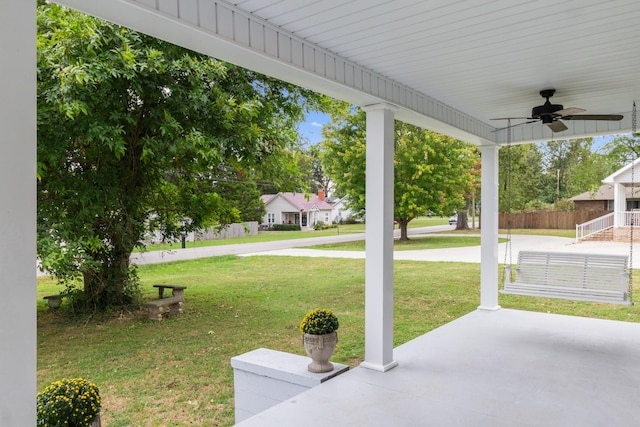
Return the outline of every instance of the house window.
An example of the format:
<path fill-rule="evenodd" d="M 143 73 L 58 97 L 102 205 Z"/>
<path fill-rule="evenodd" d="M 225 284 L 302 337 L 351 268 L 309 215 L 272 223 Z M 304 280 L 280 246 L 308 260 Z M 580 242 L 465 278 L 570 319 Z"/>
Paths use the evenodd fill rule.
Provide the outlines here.
<path fill-rule="evenodd" d="M 267 214 L 267 220 L 268 224 L 274 224 L 275 222 L 275 213 L 271 213 L 271 212 Z"/>
<path fill-rule="evenodd" d="M 329 212 L 325 212 L 324 215 L 324 219 L 325 217 L 324 221 L 325 223 L 329 223 L 330 221 L 330 216 Z"/>

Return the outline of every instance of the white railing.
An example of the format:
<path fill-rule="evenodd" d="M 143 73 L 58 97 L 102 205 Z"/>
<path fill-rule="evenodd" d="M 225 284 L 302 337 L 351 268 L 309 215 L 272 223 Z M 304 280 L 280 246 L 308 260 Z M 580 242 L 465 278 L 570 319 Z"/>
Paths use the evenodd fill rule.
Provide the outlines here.
<path fill-rule="evenodd" d="M 636 226 L 640 226 L 640 211 L 633 210 L 635 211 L 630 211 L 620 212 L 618 215 L 618 222 L 617 226 L 626 227 L 630 227 L 631 225 Z"/>
<path fill-rule="evenodd" d="M 611 213 L 581 224 L 576 225 L 576 241 L 578 242 L 590 235 L 600 232 L 607 229 L 613 228 L 614 224 L 614 213 Z"/>

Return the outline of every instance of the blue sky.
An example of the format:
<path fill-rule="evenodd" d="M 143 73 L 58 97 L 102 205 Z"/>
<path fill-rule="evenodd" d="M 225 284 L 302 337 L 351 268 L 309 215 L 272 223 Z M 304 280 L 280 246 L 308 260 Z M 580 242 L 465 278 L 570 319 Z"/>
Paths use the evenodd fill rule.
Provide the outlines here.
<path fill-rule="evenodd" d="M 321 130 L 323 125 L 330 122 L 330 116 L 327 114 L 317 112 L 314 112 L 307 114 L 306 119 L 303 123 L 301 123 L 299 128 L 301 135 L 308 140 L 311 145 L 315 145 L 322 140 Z"/>

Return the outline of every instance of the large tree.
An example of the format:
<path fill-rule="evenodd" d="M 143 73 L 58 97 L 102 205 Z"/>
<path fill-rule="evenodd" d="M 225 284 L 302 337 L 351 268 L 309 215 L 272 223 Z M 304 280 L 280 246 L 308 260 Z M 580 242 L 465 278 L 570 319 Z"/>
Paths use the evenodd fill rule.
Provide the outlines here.
<path fill-rule="evenodd" d="M 541 185 L 543 174 L 542 155 L 536 144 L 526 144 L 503 147 L 499 150 L 499 206 L 500 212 L 510 212 L 523 210 L 532 205 L 532 201 L 538 201 L 541 196 Z"/>
<path fill-rule="evenodd" d="M 129 265 L 130 254 L 149 230 L 157 230 L 170 237 L 204 225 L 223 224 L 239 219 L 238 207 L 226 201 L 215 191 L 220 164 L 227 170 L 247 171 L 258 178 L 286 182 L 297 179 L 292 147 L 298 138 L 296 127 L 301 117 L 305 98 L 314 96 L 296 87 L 58 6 L 41 2 L 38 11 L 38 254 L 45 268 L 65 283 L 82 278 L 85 300 L 96 309 L 132 302 L 137 290 L 135 271 Z"/>
<path fill-rule="evenodd" d="M 472 192 L 475 179 L 473 166 L 478 157 L 472 145 L 445 136 L 404 123 L 396 121 L 394 133 L 395 137 L 394 172 L 394 217 L 401 229 L 401 240 L 408 240 L 407 226 L 410 221 L 430 210 L 441 214 L 465 208 L 465 197 Z M 341 108 L 332 115 L 334 122 L 325 129 L 325 138 L 322 157 L 327 173 L 336 184 L 338 191 L 346 195 L 350 202 L 350 207 L 356 211 L 365 210 L 365 113 L 361 111 L 351 114 L 349 108 Z"/>
<path fill-rule="evenodd" d="M 551 203 L 555 201 L 572 197 L 585 191 L 599 187 L 602 179 L 616 170 L 614 165 L 609 156 L 598 152 L 593 149 L 593 138 L 551 141 L 541 145 L 543 172 L 541 183 L 541 197 L 544 202 Z"/>

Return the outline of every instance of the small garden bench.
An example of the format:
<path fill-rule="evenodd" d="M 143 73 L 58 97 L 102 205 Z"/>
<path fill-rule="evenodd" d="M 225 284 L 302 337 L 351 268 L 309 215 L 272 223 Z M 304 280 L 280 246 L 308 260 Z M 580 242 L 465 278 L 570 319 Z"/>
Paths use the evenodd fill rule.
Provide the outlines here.
<path fill-rule="evenodd" d="M 165 285 L 154 285 L 154 287 L 158 288 L 159 295 L 159 299 L 150 301 L 145 304 L 149 313 L 149 319 L 160 321 L 170 314 L 181 314 L 183 311 L 183 301 L 185 286 Z M 164 289 L 172 289 L 172 297 L 164 298 Z"/>
<path fill-rule="evenodd" d="M 62 295 L 57 294 L 59 295 L 52 295 L 42 297 L 47 301 L 49 310 L 52 311 L 58 309 L 61 304 L 62 296 Z"/>
<path fill-rule="evenodd" d="M 509 294 L 556 298 L 632 305 L 628 292 L 628 257 L 623 255 L 584 254 L 574 253 L 526 251 L 519 251 L 515 281 L 511 282 L 513 269 L 510 265 L 505 267 L 505 281 L 502 293 Z"/>

